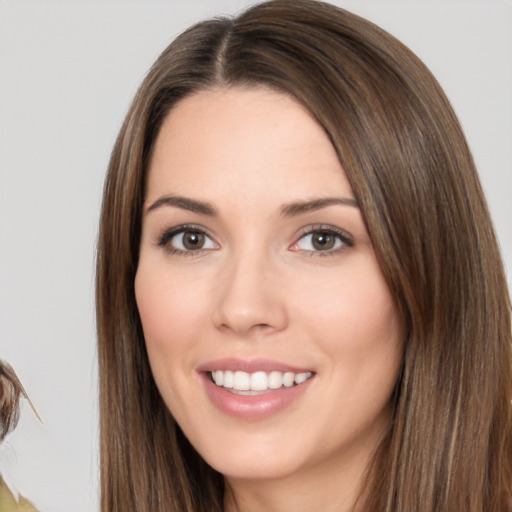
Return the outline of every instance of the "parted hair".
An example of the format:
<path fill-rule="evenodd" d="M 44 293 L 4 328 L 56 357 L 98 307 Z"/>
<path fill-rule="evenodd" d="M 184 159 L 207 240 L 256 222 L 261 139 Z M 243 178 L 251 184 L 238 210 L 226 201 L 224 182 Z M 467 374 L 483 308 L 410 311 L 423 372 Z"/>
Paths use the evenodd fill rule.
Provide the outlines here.
<path fill-rule="evenodd" d="M 512 418 L 511 306 L 499 250 L 486 202 L 464 134 L 445 94 L 424 64 L 399 41 L 373 24 L 340 8 L 312 0 L 275 0 L 256 5 L 233 18 L 216 18 L 193 25 L 170 44 L 156 61 L 141 84 L 114 146 L 105 183 L 97 255 L 96 287 L 100 390 L 101 476 L 101 508 L 103 512 L 222 512 L 225 487 L 223 477 L 201 459 L 175 422 L 159 394 L 151 374 L 134 293 L 134 280 L 137 268 L 147 168 L 162 121 L 177 102 L 198 91 L 222 87 L 266 87 L 288 94 L 302 104 L 323 128 L 333 144 L 357 200 L 382 271 L 399 310 L 405 329 L 403 366 L 393 394 L 393 412 L 390 425 L 365 474 L 358 502 L 366 512 L 502 512 L 511 510 Z"/>

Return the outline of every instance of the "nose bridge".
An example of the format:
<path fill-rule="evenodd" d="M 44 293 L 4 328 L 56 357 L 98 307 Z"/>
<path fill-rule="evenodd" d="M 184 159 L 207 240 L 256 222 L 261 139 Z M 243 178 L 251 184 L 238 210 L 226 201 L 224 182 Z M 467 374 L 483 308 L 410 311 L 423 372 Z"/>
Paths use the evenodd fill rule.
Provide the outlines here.
<path fill-rule="evenodd" d="M 214 321 L 218 328 L 231 330 L 242 337 L 252 332 L 261 331 L 271 332 L 283 329 L 287 323 L 287 316 L 284 298 L 281 293 L 277 280 L 278 272 L 270 254 L 260 247 L 256 248 L 246 247 L 232 253 L 225 261 L 216 289 L 217 294 L 216 309 L 214 313 Z"/>

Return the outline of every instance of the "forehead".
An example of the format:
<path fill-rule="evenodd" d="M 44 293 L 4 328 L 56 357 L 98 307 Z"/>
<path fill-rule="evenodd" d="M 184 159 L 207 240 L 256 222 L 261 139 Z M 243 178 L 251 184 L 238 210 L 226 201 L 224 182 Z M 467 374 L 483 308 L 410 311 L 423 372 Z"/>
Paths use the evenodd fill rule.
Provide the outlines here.
<path fill-rule="evenodd" d="M 180 101 L 169 113 L 163 123 L 157 138 L 150 166 L 147 194 L 149 200 L 162 193 L 199 194 L 207 197 L 232 193 L 260 202 L 274 191 L 284 200 L 312 196 L 332 195 L 333 190 L 346 196 L 352 196 L 350 187 L 333 146 L 323 129 L 299 103 L 288 95 L 262 88 L 230 88 L 209 90 L 193 94 Z"/>

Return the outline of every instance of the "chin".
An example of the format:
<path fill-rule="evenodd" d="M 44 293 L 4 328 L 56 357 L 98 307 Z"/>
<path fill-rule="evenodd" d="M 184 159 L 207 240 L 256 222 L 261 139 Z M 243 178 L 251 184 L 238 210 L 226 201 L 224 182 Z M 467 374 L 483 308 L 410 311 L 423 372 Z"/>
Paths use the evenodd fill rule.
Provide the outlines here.
<path fill-rule="evenodd" d="M 217 460 L 207 461 L 214 469 L 229 479 L 242 480 L 273 480 L 282 479 L 294 474 L 298 470 L 300 465 L 294 464 L 288 460 L 283 460 L 282 455 L 274 460 L 266 460 L 262 457 L 257 457 L 251 452 L 250 456 L 219 457 Z"/>
<path fill-rule="evenodd" d="M 252 436 L 242 432 L 231 431 L 227 436 L 217 436 L 213 435 L 207 440 L 202 439 L 197 442 L 191 438 L 191 442 L 200 456 L 214 469 L 228 478 L 245 480 L 278 479 L 283 478 L 296 472 L 307 462 L 306 452 L 301 452 L 300 447 L 291 443 L 287 445 L 281 436 L 277 439 L 270 438 L 262 439 L 263 435 Z"/>

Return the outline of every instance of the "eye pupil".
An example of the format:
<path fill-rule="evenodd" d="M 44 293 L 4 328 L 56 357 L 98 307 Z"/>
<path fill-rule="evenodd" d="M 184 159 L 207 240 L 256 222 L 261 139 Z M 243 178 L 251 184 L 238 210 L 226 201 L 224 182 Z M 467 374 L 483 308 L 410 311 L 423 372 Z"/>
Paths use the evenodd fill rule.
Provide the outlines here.
<path fill-rule="evenodd" d="M 205 237 L 202 233 L 195 231 L 186 231 L 183 235 L 182 243 L 185 248 L 190 250 L 194 250 L 201 249 L 205 242 Z"/>
<path fill-rule="evenodd" d="M 312 239 L 312 243 L 314 248 L 318 250 L 328 250 L 333 248 L 335 244 L 335 238 L 332 234 L 320 231 L 313 234 Z"/>

